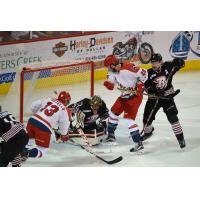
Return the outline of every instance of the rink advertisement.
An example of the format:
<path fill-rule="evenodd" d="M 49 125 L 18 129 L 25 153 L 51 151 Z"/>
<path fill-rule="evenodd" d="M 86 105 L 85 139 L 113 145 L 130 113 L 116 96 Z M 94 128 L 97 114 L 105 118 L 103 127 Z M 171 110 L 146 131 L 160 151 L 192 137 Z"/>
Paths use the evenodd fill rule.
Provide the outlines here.
<path fill-rule="evenodd" d="M 141 42 L 146 42 L 150 43 L 153 39 L 153 32 L 109 32 L 99 34 L 82 36 L 70 38 L 63 38 L 50 40 L 30 42 L 28 43 L 21 43 L 9 45 L 5 45 L 0 48 L 0 67 L 1 71 L 6 72 L 16 68 L 20 66 L 30 66 L 34 67 L 41 66 L 45 66 L 60 65 L 70 63 L 86 61 L 95 61 L 93 62 L 101 61 L 108 55 L 114 53 L 129 59 L 137 54 Z M 136 37 L 136 43 L 131 43 L 132 39 Z"/>
<path fill-rule="evenodd" d="M 123 31 L 119 32 L 110 32 L 91 35 L 78 36 L 69 38 L 62 38 L 49 40 L 3 45 L 0 48 L 0 68 L 1 86 L 3 85 L 12 83 L 13 78 L 8 78 L 11 82 L 7 82 L 5 77 L 10 77 L 12 76 L 7 74 L 19 71 L 23 67 L 34 67 L 57 66 L 67 64 L 86 61 L 95 61 L 95 79 L 104 79 L 106 75 L 106 70 L 103 65 L 104 58 L 108 55 L 113 54 L 125 60 L 129 60 L 138 64 L 146 64 L 142 66 L 148 67 L 147 63 L 149 63 L 151 56 L 153 52 L 158 52 L 162 54 L 164 60 L 170 60 L 177 56 L 187 60 L 185 69 L 197 69 L 199 65 L 200 49 L 200 31 L 183 31 L 185 32 L 171 31 L 162 32 L 156 31 L 142 31 L 138 32 L 134 31 Z"/>
<path fill-rule="evenodd" d="M 146 50 L 142 53 L 150 56 L 154 52 L 160 52 L 163 56 L 164 59 L 171 59 L 174 57 L 181 57 L 188 60 L 198 60 L 200 55 L 200 33 L 197 31 L 191 32 L 187 31 L 183 32 L 160 32 L 146 31 L 134 32 L 127 31 L 123 32 L 110 32 L 91 35 L 80 36 L 71 38 L 63 38 L 41 41 L 14 44 L 1 46 L 0 51 L 0 73 L 5 73 L 15 70 L 21 66 L 43 67 L 44 66 L 54 66 L 85 61 L 90 61 L 99 62 L 95 68 L 102 68 L 102 62 L 107 55 L 114 54 L 124 59 L 130 60 L 134 62 L 139 61 L 139 63 L 147 64 L 149 61 L 149 57 L 143 58 L 141 50 Z"/>

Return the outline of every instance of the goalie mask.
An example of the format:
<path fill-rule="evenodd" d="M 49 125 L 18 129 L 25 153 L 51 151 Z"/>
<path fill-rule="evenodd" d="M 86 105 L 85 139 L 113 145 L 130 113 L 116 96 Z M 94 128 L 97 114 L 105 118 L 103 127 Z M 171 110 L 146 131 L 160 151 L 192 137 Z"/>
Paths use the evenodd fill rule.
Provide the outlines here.
<path fill-rule="evenodd" d="M 101 105 L 102 107 L 102 100 L 100 96 L 95 95 L 91 98 L 90 103 L 90 105 L 93 110 L 98 110 Z"/>
<path fill-rule="evenodd" d="M 58 100 L 61 102 L 66 106 L 70 103 L 71 99 L 71 97 L 69 93 L 65 91 L 61 91 L 58 96 Z"/>

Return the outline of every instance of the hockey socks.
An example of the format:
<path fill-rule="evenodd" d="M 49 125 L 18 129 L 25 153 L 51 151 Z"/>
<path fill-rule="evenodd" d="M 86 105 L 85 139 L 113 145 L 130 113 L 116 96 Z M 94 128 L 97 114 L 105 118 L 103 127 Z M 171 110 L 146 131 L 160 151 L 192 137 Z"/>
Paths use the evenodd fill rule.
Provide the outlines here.
<path fill-rule="evenodd" d="M 22 158 L 20 154 L 14 158 L 11 163 L 12 163 L 12 167 L 20 167 L 21 166 Z"/>
<path fill-rule="evenodd" d="M 140 140 L 140 134 L 139 130 L 135 130 L 135 131 L 130 132 L 133 142 L 138 143 Z"/>
<path fill-rule="evenodd" d="M 179 122 L 180 121 L 177 122 L 172 124 L 172 128 L 175 135 L 178 141 L 181 148 L 184 148 L 186 146 L 183 133 L 182 128 Z"/>
<path fill-rule="evenodd" d="M 116 129 L 118 124 L 114 124 L 109 122 L 108 125 L 107 129 L 108 133 L 108 135 L 114 135 Z"/>
<path fill-rule="evenodd" d="M 139 151 L 143 149 L 144 149 L 143 145 L 141 141 L 141 138 L 139 130 L 135 130 L 135 131 L 130 132 L 132 139 L 134 143 L 134 147 L 130 149 L 130 152 L 134 152 Z"/>

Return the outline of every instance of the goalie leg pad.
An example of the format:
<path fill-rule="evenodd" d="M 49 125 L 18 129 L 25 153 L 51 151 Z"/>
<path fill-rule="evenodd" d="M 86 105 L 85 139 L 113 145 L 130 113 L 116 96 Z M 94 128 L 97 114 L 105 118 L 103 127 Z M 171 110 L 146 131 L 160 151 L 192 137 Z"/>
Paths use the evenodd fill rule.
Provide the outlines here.
<path fill-rule="evenodd" d="M 88 140 L 91 145 L 96 145 L 100 144 L 103 139 L 105 136 L 105 131 L 99 131 L 93 130 L 91 131 L 84 131 L 84 133 Z M 76 143 L 81 145 L 85 145 L 85 143 L 81 136 L 80 136 L 79 132 L 75 131 L 74 132 L 70 131 L 71 132 L 67 132 L 69 133 L 69 137 L 73 139 Z"/>

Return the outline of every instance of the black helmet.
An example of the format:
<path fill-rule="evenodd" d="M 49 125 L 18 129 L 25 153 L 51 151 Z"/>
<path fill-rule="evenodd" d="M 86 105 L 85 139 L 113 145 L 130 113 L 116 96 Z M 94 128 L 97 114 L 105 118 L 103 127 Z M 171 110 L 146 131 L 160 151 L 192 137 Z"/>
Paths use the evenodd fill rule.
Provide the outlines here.
<path fill-rule="evenodd" d="M 157 53 L 156 53 L 152 55 L 151 62 L 161 62 L 162 61 L 162 57 L 161 54 Z"/>

